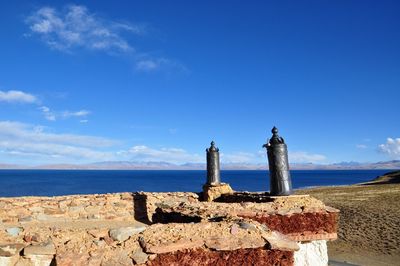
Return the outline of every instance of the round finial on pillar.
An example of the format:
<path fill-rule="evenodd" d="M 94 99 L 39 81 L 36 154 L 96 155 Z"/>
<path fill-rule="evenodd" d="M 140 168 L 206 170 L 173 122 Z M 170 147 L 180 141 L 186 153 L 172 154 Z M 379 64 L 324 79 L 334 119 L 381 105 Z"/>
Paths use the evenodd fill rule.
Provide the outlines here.
<path fill-rule="evenodd" d="M 215 142 L 213 141 L 212 140 L 211 145 L 209 149 L 206 150 L 208 151 L 217 152 L 220 150 L 215 146 Z"/>
<path fill-rule="evenodd" d="M 278 135 L 278 128 L 277 128 L 274 126 L 271 131 L 273 135 L 272 136 L 270 140 L 268 141 L 267 145 L 279 144 L 283 144 L 284 143 L 284 139 Z"/>

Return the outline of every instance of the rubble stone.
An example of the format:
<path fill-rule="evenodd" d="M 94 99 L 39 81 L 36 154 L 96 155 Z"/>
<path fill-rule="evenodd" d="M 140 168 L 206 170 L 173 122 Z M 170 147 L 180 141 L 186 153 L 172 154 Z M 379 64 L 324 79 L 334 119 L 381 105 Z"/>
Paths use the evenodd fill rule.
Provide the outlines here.
<path fill-rule="evenodd" d="M 19 235 L 19 234 L 23 229 L 20 227 L 9 227 L 11 228 L 7 228 L 6 231 L 9 235 L 15 237 Z"/>
<path fill-rule="evenodd" d="M 25 256 L 30 255 L 54 255 L 56 252 L 55 246 L 54 246 L 53 242 L 49 241 L 45 243 L 35 244 L 33 244 L 29 246 L 25 247 L 23 252 Z"/>
<path fill-rule="evenodd" d="M 122 242 L 126 240 L 133 235 L 141 232 L 145 230 L 147 228 L 143 226 L 139 226 L 137 227 L 125 227 L 113 229 L 112 228 L 109 232 L 109 234 L 112 239 L 116 241 Z"/>
<path fill-rule="evenodd" d="M 0 256 L 3 257 L 9 257 L 13 256 L 17 254 L 23 249 L 25 245 L 21 244 L 7 244 L 3 245 L 0 245 Z"/>
<path fill-rule="evenodd" d="M 140 249 L 139 249 L 133 253 L 131 257 L 132 257 L 132 258 L 136 264 L 142 264 L 146 263 L 149 258 L 148 254 L 144 252 Z"/>

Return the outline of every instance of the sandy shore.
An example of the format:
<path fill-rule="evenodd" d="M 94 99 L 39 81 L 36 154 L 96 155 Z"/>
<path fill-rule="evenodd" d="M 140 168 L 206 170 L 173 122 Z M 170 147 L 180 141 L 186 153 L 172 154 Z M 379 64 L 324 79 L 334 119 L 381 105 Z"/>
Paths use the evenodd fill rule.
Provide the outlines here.
<path fill-rule="evenodd" d="M 300 190 L 296 191 L 296 194 L 309 194 L 321 200 L 326 204 L 341 210 L 339 229 L 339 239 L 328 243 L 328 247 L 330 259 L 340 262 L 346 262 L 358 265 L 400 265 L 400 171 L 394 174 L 384 176 L 374 181 L 362 184 L 350 186 L 324 187 Z"/>

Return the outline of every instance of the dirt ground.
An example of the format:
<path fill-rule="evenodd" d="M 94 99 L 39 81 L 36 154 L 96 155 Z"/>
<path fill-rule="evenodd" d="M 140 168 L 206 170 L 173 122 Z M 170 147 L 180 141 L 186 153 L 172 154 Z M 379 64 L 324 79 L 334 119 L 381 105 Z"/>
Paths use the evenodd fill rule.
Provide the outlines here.
<path fill-rule="evenodd" d="M 346 262 L 358 265 L 400 265 L 400 183 L 398 183 L 400 177 L 400 173 L 390 181 L 382 182 L 382 178 L 379 180 L 360 185 L 331 187 L 324 187 L 301 190 L 296 191 L 296 194 L 309 194 L 321 200 L 328 205 L 340 209 L 339 236 L 339 240 L 328 242 L 328 248 L 329 256 L 331 260 Z"/>

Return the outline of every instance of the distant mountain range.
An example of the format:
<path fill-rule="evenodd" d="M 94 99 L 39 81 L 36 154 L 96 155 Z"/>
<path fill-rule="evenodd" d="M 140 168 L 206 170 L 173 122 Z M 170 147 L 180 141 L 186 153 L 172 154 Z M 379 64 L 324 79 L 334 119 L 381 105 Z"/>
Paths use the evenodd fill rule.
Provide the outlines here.
<path fill-rule="evenodd" d="M 166 162 L 145 162 L 123 161 L 106 161 L 104 162 L 100 162 L 85 164 L 52 164 L 33 166 L 28 166 L 9 164 L 0 164 L 0 169 L 43 169 L 88 170 L 206 170 L 206 165 L 202 163 L 187 163 L 179 165 Z M 293 170 L 335 170 L 368 169 L 400 169 L 400 160 L 393 160 L 391 161 L 385 161 L 373 163 L 344 162 L 329 164 L 315 164 L 311 163 L 297 164 L 291 164 L 290 168 Z M 227 163 L 221 165 L 221 168 L 225 170 L 263 170 L 267 169 L 267 164 L 235 163 Z"/>

